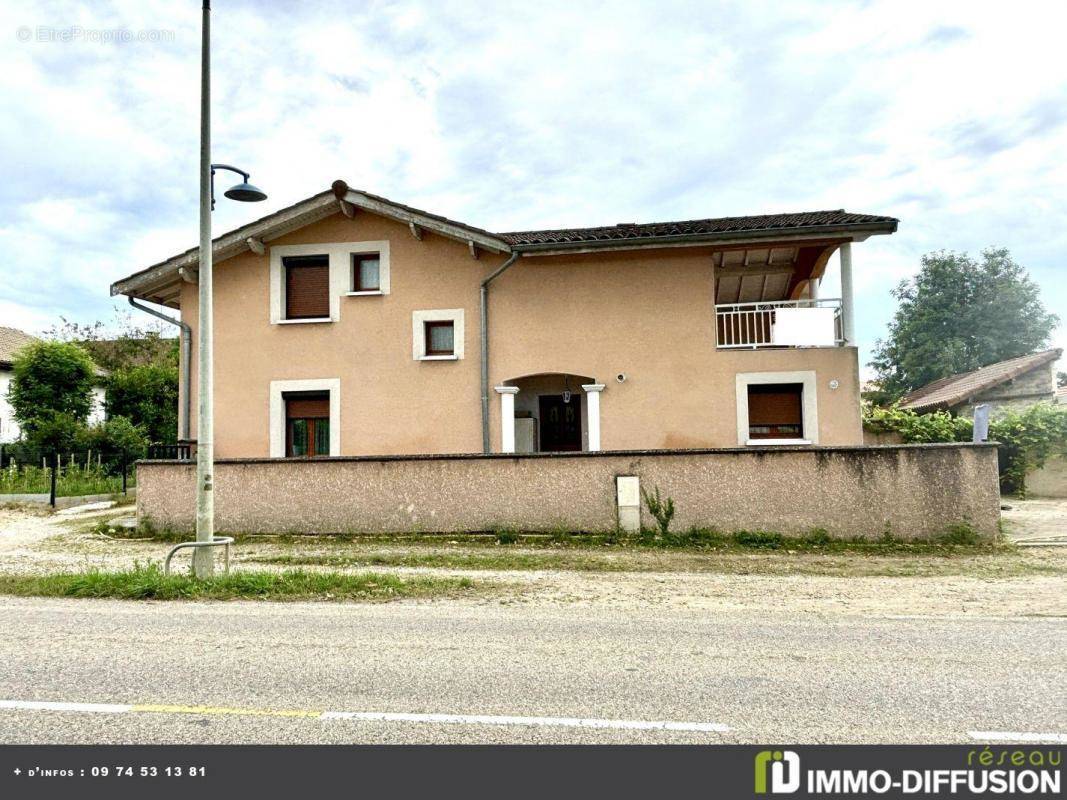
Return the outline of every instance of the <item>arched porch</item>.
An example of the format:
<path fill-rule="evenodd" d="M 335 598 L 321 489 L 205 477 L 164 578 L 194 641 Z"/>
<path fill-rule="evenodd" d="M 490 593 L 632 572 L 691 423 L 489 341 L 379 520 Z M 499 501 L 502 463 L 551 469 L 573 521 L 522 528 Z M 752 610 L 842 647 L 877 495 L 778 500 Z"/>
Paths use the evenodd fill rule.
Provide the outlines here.
<path fill-rule="evenodd" d="M 601 447 L 600 436 L 600 394 L 605 387 L 592 377 L 570 373 L 539 373 L 509 379 L 494 387 L 500 399 L 501 449 L 506 453 L 599 451 Z"/>

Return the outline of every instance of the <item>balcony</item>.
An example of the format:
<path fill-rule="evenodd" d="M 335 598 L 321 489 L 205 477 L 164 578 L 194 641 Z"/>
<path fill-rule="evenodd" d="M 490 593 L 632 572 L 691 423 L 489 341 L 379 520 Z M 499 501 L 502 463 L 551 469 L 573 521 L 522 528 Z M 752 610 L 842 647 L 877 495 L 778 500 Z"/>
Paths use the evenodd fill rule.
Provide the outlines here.
<path fill-rule="evenodd" d="M 717 339 L 716 346 L 721 349 L 746 349 L 800 347 L 825 347 L 842 346 L 846 343 L 841 299 L 836 298 L 780 300 L 715 305 Z"/>

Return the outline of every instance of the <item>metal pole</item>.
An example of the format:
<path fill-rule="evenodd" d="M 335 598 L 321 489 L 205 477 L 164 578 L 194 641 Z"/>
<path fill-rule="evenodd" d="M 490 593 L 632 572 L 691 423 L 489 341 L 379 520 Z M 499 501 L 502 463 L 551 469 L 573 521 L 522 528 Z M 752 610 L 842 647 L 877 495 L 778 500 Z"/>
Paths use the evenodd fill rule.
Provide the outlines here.
<path fill-rule="evenodd" d="M 55 509 L 56 503 L 57 477 L 57 472 L 59 464 L 59 454 L 57 450 L 53 455 L 50 479 L 50 506 Z"/>
<path fill-rule="evenodd" d="M 198 542 L 210 542 L 214 536 L 213 473 L 213 391 L 212 324 L 213 320 L 211 214 L 210 103 L 210 0 L 204 0 L 202 10 L 201 112 L 199 292 L 198 355 L 197 492 L 196 523 L 196 538 Z M 205 579 L 213 574 L 214 560 L 211 547 L 194 548 L 193 566 L 196 577 Z"/>

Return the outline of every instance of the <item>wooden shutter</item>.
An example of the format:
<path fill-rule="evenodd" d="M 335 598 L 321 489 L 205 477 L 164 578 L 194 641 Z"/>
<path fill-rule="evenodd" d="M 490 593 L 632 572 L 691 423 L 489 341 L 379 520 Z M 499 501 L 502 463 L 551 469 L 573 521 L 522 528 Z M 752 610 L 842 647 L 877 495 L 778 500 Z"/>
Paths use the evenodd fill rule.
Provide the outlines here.
<path fill-rule="evenodd" d="M 328 419 L 330 415 L 328 392 L 302 395 L 292 395 L 286 397 L 286 419 L 324 418 Z"/>
<path fill-rule="evenodd" d="M 749 408 L 749 426 L 802 425 L 802 408 L 801 404 L 802 388 L 800 384 L 783 385 L 750 386 L 748 398 Z"/>
<path fill-rule="evenodd" d="M 284 261 L 286 277 L 286 319 L 313 318 L 326 318 L 330 317 L 329 298 L 329 265 L 327 256 L 288 257 Z"/>

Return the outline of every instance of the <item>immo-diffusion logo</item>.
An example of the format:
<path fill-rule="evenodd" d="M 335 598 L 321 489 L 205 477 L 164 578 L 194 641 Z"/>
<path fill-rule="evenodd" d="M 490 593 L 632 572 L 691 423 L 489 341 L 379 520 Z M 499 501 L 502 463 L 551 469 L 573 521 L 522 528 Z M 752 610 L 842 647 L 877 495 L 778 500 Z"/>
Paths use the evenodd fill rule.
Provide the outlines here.
<path fill-rule="evenodd" d="M 768 772 L 770 776 L 770 792 L 775 793 L 790 793 L 795 792 L 799 789 L 801 780 L 799 755 L 792 750 L 776 751 L 765 750 L 757 753 L 755 757 L 755 794 L 764 794 L 768 793 Z"/>

